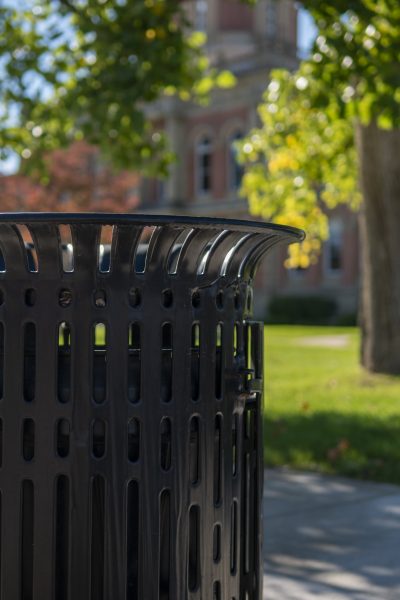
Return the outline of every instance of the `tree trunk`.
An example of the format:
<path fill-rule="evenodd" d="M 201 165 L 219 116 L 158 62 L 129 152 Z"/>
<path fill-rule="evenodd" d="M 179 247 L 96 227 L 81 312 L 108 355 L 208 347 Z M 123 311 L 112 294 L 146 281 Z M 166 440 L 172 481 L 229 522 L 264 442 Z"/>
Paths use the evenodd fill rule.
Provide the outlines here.
<path fill-rule="evenodd" d="M 400 130 L 386 131 L 380 129 L 373 123 L 367 126 L 357 126 L 357 143 L 360 167 L 360 183 L 364 201 L 360 216 L 362 288 L 361 293 L 361 325 L 362 333 L 361 362 L 369 371 L 394 374 L 400 374 Z"/>

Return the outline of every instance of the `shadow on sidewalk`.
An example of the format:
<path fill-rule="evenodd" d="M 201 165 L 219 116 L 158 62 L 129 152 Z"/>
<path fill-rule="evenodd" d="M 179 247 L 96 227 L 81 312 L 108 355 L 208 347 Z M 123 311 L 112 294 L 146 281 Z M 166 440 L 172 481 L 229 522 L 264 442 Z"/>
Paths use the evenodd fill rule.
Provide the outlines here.
<path fill-rule="evenodd" d="M 328 600 L 398 600 L 400 596 L 400 487 L 368 483 L 304 473 L 295 473 L 282 470 L 273 470 L 266 473 L 264 504 L 264 557 L 265 561 L 264 600 L 306 600 L 313 598 Z"/>

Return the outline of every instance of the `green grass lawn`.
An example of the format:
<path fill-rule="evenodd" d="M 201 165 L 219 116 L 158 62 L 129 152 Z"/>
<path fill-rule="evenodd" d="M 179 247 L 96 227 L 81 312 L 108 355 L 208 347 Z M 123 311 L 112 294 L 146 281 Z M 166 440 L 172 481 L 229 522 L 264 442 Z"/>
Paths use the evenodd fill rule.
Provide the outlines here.
<path fill-rule="evenodd" d="M 369 374 L 358 365 L 359 334 L 356 328 L 285 326 L 269 326 L 265 327 L 265 462 L 271 466 L 286 465 L 294 468 L 315 470 L 371 480 L 400 483 L 400 378 Z"/>

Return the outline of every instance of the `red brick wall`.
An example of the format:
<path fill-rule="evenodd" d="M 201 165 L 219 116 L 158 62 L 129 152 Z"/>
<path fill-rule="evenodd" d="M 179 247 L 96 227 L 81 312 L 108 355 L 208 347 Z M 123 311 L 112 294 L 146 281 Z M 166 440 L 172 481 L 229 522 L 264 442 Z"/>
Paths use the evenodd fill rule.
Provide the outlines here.
<path fill-rule="evenodd" d="M 252 8 L 236 0 L 220 0 L 219 5 L 219 28 L 223 31 L 229 30 L 248 31 L 253 29 L 253 23 L 254 13 Z"/>

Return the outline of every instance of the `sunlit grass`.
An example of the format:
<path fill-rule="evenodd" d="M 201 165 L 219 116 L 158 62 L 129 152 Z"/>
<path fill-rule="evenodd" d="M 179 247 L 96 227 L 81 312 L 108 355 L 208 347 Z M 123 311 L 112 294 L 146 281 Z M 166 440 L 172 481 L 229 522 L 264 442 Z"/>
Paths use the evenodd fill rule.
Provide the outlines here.
<path fill-rule="evenodd" d="M 359 334 L 355 328 L 280 326 L 267 326 L 265 332 L 265 460 L 268 465 L 283 465 L 376 480 L 400 483 L 400 378 L 368 374 L 360 367 L 358 362 Z"/>

